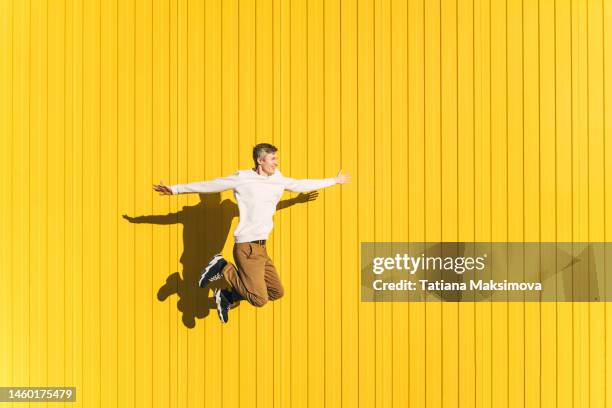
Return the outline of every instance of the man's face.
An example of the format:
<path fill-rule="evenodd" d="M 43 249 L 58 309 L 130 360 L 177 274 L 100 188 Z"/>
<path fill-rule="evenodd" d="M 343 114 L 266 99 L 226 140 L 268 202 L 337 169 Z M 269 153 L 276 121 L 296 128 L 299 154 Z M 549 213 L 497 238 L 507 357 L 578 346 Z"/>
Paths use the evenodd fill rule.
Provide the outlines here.
<path fill-rule="evenodd" d="M 263 171 L 269 175 L 273 174 L 278 165 L 278 156 L 276 152 L 272 153 L 268 153 L 261 159 L 260 160 L 261 167 Z"/>

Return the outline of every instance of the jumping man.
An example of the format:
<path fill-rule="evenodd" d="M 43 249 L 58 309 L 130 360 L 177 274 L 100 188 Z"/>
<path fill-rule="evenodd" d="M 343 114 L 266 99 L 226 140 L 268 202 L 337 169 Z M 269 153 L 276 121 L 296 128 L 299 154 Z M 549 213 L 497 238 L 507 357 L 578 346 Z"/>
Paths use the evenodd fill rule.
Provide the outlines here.
<path fill-rule="evenodd" d="M 238 206 L 240 221 L 234 233 L 235 243 L 232 251 L 236 266 L 223 258 L 221 254 L 215 254 L 202 272 L 198 285 L 203 288 L 214 281 L 223 278 L 230 284 L 230 289 L 214 289 L 214 296 L 220 320 L 225 324 L 228 320 L 228 314 L 231 304 L 239 300 L 246 300 L 254 306 L 260 307 L 283 296 L 284 290 L 275 267 L 266 250 L 266 241 L 273 227 L 273 215 L 284 190 L 296 192 L 307 192 L 349 182 L 350 176 L 339 171 L 336 177 L 321 179 L 295 179 L 283 176 L 278 169 L 277 147 L 263 142 L 253 147 L 254 168 L 246 170 L 239 170 L 234 174 L 212 180 L 166 186 L 162 184 L 154 185 L 154 190 L 164 195 L 173 195 L 185 193 L 212 193 L 233 189 Z"/>

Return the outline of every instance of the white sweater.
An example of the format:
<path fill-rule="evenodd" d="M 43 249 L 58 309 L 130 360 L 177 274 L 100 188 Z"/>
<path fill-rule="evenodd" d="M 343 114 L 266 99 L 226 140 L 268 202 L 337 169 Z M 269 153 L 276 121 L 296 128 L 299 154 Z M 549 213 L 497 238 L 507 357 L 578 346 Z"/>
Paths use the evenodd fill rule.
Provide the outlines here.
<path fill-rule="evenodd" d="M 170 186 L 173 194 L 190 193 L 212 193 L 233 189 L 240 213 L 240 221 L 234 233 L 236 243 L 267 239 L 273 227 L 273 215 L 276 211 L 276 207 L 285 189 L 294 192 L 307 192 L 328 187 L 336 184 L 335 178 L 315 179 L 295 179 L 283 176 L 277 168 L 271 176 L 261 175 L 251 169 L 246 170 L 239 170 L 234 174 L 225 177 L 221 177 L 208 181 L 199 181 L 186 184 L 178 184 Z"/>

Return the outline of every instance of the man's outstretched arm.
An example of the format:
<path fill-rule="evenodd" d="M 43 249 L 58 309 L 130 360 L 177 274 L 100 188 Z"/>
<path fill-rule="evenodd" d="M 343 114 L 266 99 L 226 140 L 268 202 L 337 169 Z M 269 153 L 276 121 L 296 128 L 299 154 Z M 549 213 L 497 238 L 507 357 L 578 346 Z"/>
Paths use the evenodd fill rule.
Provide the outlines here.
<path fill-rule="evenodd" d="M 332 186 L 336 184 L 344 184 L 350 182 L 350 174 L 343 174 L 341 169 L 336 177 L 320 179 L 296 179 L 284 177 L 285 183 L 285 189 L 294 192 L 308 192 Z"/>
<path fill-rule="evenodd" d="M 210 193 L 221 192 L 229 189 L 233 189 L 238 183 L 238 172 L 235 174 L 206 181 L 200 181 L 184 184 L 177 184 L 169 186 L 166 186 L 162 183 L 158 185 L 154 185 L 154 189 L 164 195 L 173 195 L 187 193 Z"/>

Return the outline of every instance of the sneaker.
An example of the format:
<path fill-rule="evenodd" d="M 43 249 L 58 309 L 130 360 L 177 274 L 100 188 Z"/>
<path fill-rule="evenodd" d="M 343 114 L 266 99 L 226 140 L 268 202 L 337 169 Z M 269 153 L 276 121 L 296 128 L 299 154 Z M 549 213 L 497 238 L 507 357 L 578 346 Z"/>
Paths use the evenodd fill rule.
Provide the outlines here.
<path fill-rule="evenodd" d="M 200 288 L 204 288 L 212 282 L 217 280 L 223 277 L 222 270 L 227 265 L 227 261 L 223 258 L 221 254 L 216 254 L 210 261 L 207 266 L 202 272 L 201 276 L 198 283 Z"/>
<path fill-rule="evenodd" d="M 216 288 L 214 290 L 214 297 L 217 308 L 219 318 L 223 324 L 228 322 L 228 314 L 230 307 L 231 303 L 225 294 L 223 290 Z"/>

